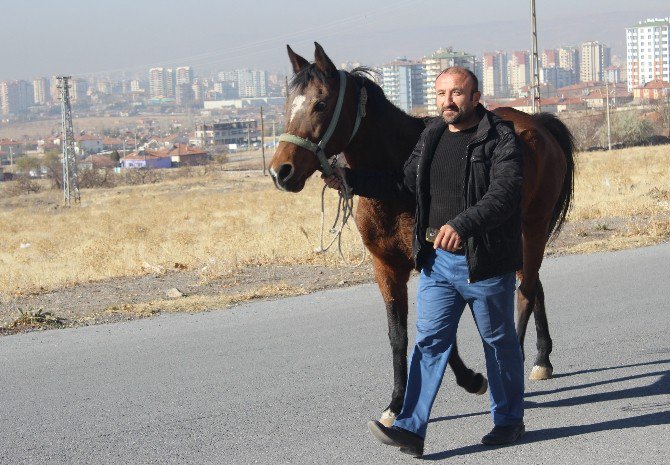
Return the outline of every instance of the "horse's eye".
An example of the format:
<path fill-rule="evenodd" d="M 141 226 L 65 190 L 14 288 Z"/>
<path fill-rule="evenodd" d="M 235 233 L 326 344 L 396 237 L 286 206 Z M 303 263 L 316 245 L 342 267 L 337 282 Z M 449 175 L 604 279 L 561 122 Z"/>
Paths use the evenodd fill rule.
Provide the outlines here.
<path fill-rule="evenodd" d="M 325 110 L 326 108 L 326 103 L 323 101 L 318 101 L 314 106 L 314 111 L 320 112 Z"/>

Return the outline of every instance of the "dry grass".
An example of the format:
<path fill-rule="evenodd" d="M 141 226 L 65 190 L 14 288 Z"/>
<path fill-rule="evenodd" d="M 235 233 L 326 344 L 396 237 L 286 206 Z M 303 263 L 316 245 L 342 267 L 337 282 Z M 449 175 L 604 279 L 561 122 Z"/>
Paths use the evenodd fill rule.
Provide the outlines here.
<path fill-rule="evenodd" d="M 317 254 L 314 250 L 319 241 L 321 181 L 315 176 L 300 195 L 281 193 L 259 172 L 208 172 L 200 175 L 168 180 L 154 185 L 127 186 L 110 189 L 83 190 L 81 207 L 61 208 L 61 191 L 51 190 L 9 198 L 1 194 L 5 186 L 0 185 L 0 297 L 5 300 L 18 295 L 41 292 L 78 283 L 115 277 L 164 272 L 169 269 L 198 270 L 204 281 L 232 274 L 244 266 L 270 264 L 341 264 L 337 253 Z M 574 224 L 589 223 L 601 231 L 597 238 L 586 228 L 577 242 L 564 250 L 575 253 L 625 248 L 658 242 L 670 237 L 670 146 L 579 154 L 574 206 L 568 221 Z M 350 231 L 345 238 L 345 250 L 353 263 L 362 251 L 357 233 Z M 336 194 L 328 190 L 330 220 L 335 212 Z M 191 297 L 189 307 L 198 304 Z"/>
<path fill-rule="evenodd" d="M 269 179 L 258 172 L 210 172 L 204 175 L 171 180 L 155 185 L 127 186 L 110 189 L 83 190 L 81 207 L 61 208 L 61 192 L 54 190 L 12 198 L 0 197 L 0 269 L 0 292 L 3 298 L 113 277 L 162 272 L 172 268 L 201 270 L 203 280 L 224 276 L 244 266 L 272 263 L 335 264 L 340 259 L 334 254 L 318 254 L 314 252 L 319 237 L 321 181 L 313 178 L 301 195 L 279 193 Z M 358 237 L 350 232 L 345 243 L 352 254 L 361 251 Z M 335 193 L 329 191 L 330 212 L 334 214 Z"/>
<path fill-rule="evenodd" d="M 188 296 L 175 299 L 167 299 L 138 304 L 124 304 L 107 308 L 103 313 L 114 313 L 127 314 L 135 316 L 150 316 L 160 313 L 191 312 L 199 312 L 214 308 L 224 308 L 240 302 L 259 299 L 266 299 L 291 296 L 304 295 L 308 293 L 305 289 L 280 282 L 272 285 L 268 285 L 246 292 L 234 294 L 227 294 Z"/>
<path fill-rule="evenodd" d="M 589 241 L 589 233 L 585 230 L 580 233 L 584 238 L 580 243 L 567 250 L 572 253 L 581 253 L 602 250 L 616 250 L 652 244 L 670 238 L 670 145 L 656 147 L 641 147 L 605 152 L 583 153 L 577 155 L 577 173 L 575 185 L 575 199 L 569 218 L 569 223 L 596 223 L 595 230 L 612 232 L 605 237 Z"/>

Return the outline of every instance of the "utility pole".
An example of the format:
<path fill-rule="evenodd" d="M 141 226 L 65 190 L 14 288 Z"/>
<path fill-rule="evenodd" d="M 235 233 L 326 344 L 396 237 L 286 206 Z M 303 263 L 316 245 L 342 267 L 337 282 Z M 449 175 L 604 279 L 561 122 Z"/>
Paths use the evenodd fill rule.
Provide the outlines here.
<path fill-rule="evenodd" d="M 606 92 L 605 90 L 606 98 L 606 117 L 607 131 L 608 147 L 608 151 L 611 151 L 612 147 L 611 142 L 611 135 L 610 112 L 610 105 L 609 86 L 608 77 L 607 75 L 605 80 L 606 88 Z"/>
<path fill-rule="evenodd" d="M 72 202 L 80 204 L 80 195 L 78 183 L 77 168 L 71 107 L 69 92 L 70 87 L 69 82 L 70 76 L 58 76 L 58 88 L 60 91 L 62 126 L 62 131 L 61 135 L 63 175 L 64 203 L 66 207 L 71 206 Z"/>
<path fill-rule="evenodd" d="M 266 170 L 265 150 L 264 141 L 264 125 L 263 112 L 263 108 L 261 105 L 260 109 L 261 129 L 261 148 L 262 152 L 263 168 L 263 175 L 267 175 Z"/>
<path fill-rule="evenodd" d="M 532 113 L 536 113 L 541 111 L 540 98 L 539 62 L 538 53 L 537 38 L 536 17 L 535 0 L 530 0 L 531 12 L 531 22 L 532 44 L 531 69 L 532 79 L 531 89 L 532 109 Z"/>

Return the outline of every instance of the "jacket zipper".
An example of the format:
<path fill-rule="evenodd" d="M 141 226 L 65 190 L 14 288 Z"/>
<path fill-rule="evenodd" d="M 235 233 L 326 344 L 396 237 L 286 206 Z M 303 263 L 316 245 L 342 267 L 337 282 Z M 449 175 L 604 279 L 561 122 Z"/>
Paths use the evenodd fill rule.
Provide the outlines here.
<path fill-rule="evenodd" d="M 467 192 L 469 188 L 469 174 L 471 163 L 471 150 L 472 146 L 482 143 L 486 140 L 486 134 L 476 140 L 469 143 L 466 147 L 466 164 L 464 176 L 463 191 L 463 198 L 466 210 L 468 207 L 468 197 Z M 468 252 L 468 248 L 466 243 L 464 249 L 466 260 L 468 267 L 468 277 L 467 281 L 470 285 L 471 281 L 471 270 L 470 255 Z"/>

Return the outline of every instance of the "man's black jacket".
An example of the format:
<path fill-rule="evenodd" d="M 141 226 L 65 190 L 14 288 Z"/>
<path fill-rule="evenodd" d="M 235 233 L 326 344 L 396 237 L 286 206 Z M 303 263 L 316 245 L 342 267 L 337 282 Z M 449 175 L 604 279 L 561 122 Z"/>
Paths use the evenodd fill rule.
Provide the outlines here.
<path fill-rule="evenodd" d="M 520 205 L 522 180 L 522 159 L 519 144 L 512 126 L 481 106 L 476 109 L 481 118 L 474 136 L 467 148 L 468 155 L 466 167 L 464 187 L 465 210 L 448 223 L 456 230 L 464 244 L 471 283 L 521 269 L 522 262 Z M 381 199 L 389 199 L 407 190 L 416 196 L 416 225 L 414 235 L 414 256 L 416 268 L 421 269 L 426 256 L 434 246 L 425 240 L 425 232 L 428 225 L 430 198 L 430 168 L 437 144 L 447 125 L 439 116 L 428 123 L 412 153 L 405 163 L 402 174 L 397 174 L 352 170 L 346 170 L 346 179 L 355 194 L 365 197 Z"/>

